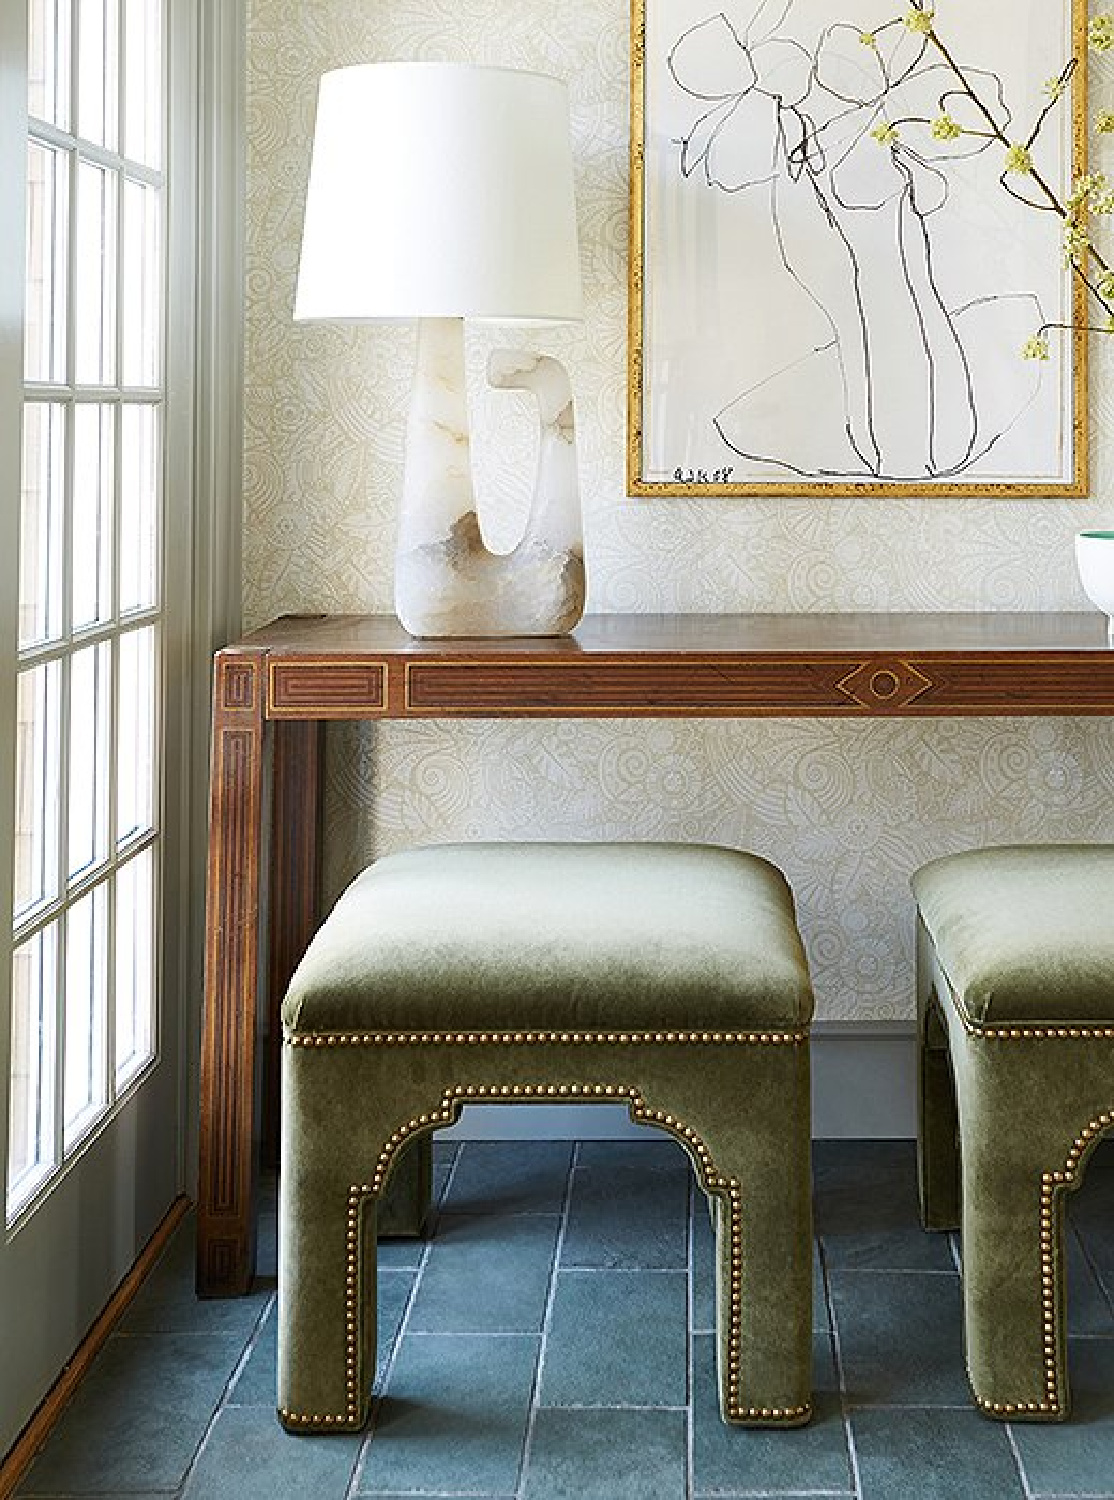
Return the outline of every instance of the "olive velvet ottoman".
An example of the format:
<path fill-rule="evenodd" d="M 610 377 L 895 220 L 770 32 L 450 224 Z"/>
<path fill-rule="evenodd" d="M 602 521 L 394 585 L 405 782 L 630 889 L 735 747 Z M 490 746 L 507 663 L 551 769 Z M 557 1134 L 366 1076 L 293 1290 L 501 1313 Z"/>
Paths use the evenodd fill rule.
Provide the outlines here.
<path fill-rule="evenodd" d="M 713 1205 L 717 1246 L 717 1340 L 721 1410 L 727 1421 L 793 1427 L 811 1416 L 811 1238 L 809 1048 L 812 993 L 790 892 L 780 871 L 756 856 L 717 847 L 679 844 L 516 843 L 435 846 L 387 856 L 365 871 L 343 895 L 305 953 L 283 1003 L 283 1126 L 280 1195 L 278 1411 L 290 1431 L 357 1429 L 366 1421 L 375 1366 L 376 1214 L 391 1169 L 405 1148 L 455 1120 L 468 1102 L 620 1102 L 636 1121 L 662 1128 L 682 1142 Z"/>
<path fill-rule="evenodd" d="M 943 858 L 923 867 L 912 880 L 919 913 L 918 960 L 920 1079 L 919 1155 L 922 1214 L 926 1228 L 961 1228 L 966 1367 L 977 1406 L 986 1414 L 1011 1420 L 1061 1421 L 1069 1415 L 1063 1234 L 1064 1196 L 1079 1186 L 1088 1156 L 1100 1137 L 1114 1126 L 1114 845 L 1045 845 L 990 848 Z"/>

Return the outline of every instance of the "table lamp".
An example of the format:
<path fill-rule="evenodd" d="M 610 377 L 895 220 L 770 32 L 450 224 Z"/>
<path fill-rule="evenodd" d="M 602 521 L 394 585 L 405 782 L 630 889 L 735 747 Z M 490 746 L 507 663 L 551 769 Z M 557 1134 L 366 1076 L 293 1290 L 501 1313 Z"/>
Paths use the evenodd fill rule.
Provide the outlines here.
<path fill-rule="evenodd" d="M 510 552 L 494 553 L 484 544 L 477 515 L 470 454 L 464 359 L 464 319 L 547 325 L 580 319 L 581 303 L 567 92 L 562 81 L 539 74 L 479 65 L 393 62 L 342 67 L 321 78 L 294 317 L 342 321 L 419 319 L 417 364 L 408 424 L 395 573 L 395 611 L 410 634 L 423 637 L 559 635 L 573 628 L 583 611 L 585 582 L 571 387 L 558 360 L 519 350 L 499 350 L 490 357 L 487 380 L 495 387 L 524 389 L 537 397 L 541 434 L 536 487 L 523 537 Z"/>

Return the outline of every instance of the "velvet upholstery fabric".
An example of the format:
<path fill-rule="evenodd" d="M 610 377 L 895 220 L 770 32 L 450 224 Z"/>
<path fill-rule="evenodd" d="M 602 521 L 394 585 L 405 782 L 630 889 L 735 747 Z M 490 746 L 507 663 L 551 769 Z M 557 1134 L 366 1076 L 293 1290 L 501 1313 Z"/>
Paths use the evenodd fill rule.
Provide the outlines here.
<path fill-rule="evenodd" d="M 1114 845 L 1046 845 L 993 847 L 945 857 L 923 867 L 913 878 L 914 895 L 950 986 L 969 1020 L 981 1024 L 1015 1024 L 1057 1021 L 1110 1021 L 1114 1012 Z"/>
<path fill-rule="evenodd" d="M 935 862 L 913 878 L 918 902 L 918 1004 L 920 1051 L 920 1180 L 923 1221 L 929 1229 L 961 1227 L 966 1358 L 972 1390 L 983 1413 L 1012 1420 L 1064 1420 L 1070 1413 L 1064 1297 L 1063 1197 L 1080 1184 L 1090 1150 L 1114 1125 L 1114 957 L 1107 929 L 1114 906 L 1114 850 L 1107 846 L 1036 846 L 978 851 Z"/>
<path fill-rule="evenodd" d="M 361 1029 L 372 1014 L 378 1030 L 413 1028 L 417 995 L 426 1027 L 516 1029 L 613 1029 L 617 1015 L 628 1030 L 680 1024 L 696 1030 L 736 1027 L 742 1014 L 748 1027 L 807 1025 L 812 1012 L 809 977 L 784 876 L 767 861 L 715 846 L 607 843 L 583 844 L 528 843 L 431 846 L 397 854 L 372 865 L 350 886 L 310 945 L 288 988 L 282 1012 L 284 1025 L 301 1031 Z"/>
<path fill-rule="evenodd" d="M 663 1127 L 684 1143 L 715 1206 L 718 1264 L 717 1310 L 720 1396 L 725 1418 L 757 1425 L 798 1425 L 810 1416 L 812 1280 L 808 1023 L 813 1000 L 788 886 L 767 862 L 734 851 L 675 845 L 446 846 L 389 857 L 360 877 L 339 902 L 292 981 L 284 1011 L 283 1131 L 280 1221 L 278 1403 L 280 1419 L 292 1431 L 358 1428 L 366 1420 L 374 1362 L 376 1230 L 388 1168 L 472 1099 L 514 1102 L 560 1099 L 625 1103 L 635 1118 Z"/>

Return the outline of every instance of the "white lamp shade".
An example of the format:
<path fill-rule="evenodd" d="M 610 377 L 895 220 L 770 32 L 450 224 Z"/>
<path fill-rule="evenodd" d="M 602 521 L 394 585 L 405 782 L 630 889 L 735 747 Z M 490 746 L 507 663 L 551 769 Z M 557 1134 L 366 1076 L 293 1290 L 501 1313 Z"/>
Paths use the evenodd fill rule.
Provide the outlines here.
<path fill-rule="evenodd" d="M 379 63 L 340 68 L 321 78 L 294 317 L 344 320 L 444 317 L 536 322 L 572 321 L 582 316 L 567 94 L 563 82 L 543 75 L 487 66 L 431 63 Z"/>

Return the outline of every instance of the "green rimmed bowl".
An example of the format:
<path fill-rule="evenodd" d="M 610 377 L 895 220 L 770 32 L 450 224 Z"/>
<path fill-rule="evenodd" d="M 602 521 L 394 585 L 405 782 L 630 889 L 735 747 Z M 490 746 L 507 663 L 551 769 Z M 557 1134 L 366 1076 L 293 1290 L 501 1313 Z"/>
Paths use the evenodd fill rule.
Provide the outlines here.
<path fill-rule="evenodd" d="M 1095 529 L 1077 533 L 1075 541 L 1077 566 L 1082 586 L 1090 601 L 1108 616 L 1108 643 L 1114 648 L 1114 530 Z"/>

